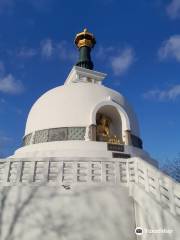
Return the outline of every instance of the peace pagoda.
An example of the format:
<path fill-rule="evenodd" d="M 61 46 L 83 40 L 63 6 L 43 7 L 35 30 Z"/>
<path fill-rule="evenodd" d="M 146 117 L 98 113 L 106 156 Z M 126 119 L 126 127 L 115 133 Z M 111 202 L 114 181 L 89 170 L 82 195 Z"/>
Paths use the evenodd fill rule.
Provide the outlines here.
<path fill-rule="evenodd" d="M 141 138 L 137 118 L 132 108 L 126 99 L 118 92 L 104 85 L 106 74 L 94 70 L 94 65 L 91 58 L 91 51 L 97 42 L 93 34 L 84 28 L 84 31 L 77 34 L 74 42 L 79 52 L 79 58 L 75 66 L 74 65 L 63 85 L 54 88 L 43 94 L 33 105 L 28 116 L 22 146 L 15 151 L 14 155 L 0 161 L 0 225 L 0 240 L 26 240 L 35 239 L 54 240 L 58 239 L 67 240 L 130 240 L 140 239 L 147 240 L 178 240 L 180 235 L 180 185 L 159 170 L 157 162 L 143 148 L 143 142 Z M 1 201 L 5 195 L 6 203 Z"/>

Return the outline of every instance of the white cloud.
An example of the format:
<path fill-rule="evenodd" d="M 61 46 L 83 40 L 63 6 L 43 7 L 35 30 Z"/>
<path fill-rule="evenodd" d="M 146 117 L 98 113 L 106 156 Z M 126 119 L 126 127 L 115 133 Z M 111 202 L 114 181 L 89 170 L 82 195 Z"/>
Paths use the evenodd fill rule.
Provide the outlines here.
<path fill-rule="evenodd" d="M 56 51 L 60 59 L 66 61 L 76 61 L 77 59 L 77 53 L 79 51 L 74 49 L 76 48 L 72 48 L 72 43 L 71 45 L 69 44 L 65 41 L 63 41 L 59 42 L 56 46 Z"/>
<path fill-rule="evenodd" d="M 101 61 L 105 63 L 103 64 L 108 64 L 108 66 L 110 66 L 112 70 L 114 75 L 119 76 L 125 73 L 131 66 L 133 64 L 135 60 L 135 56 L 133 48 L 129 47 L 120 48 L 112 46 L 104 47 L 103 46 L 99 46 L 95 52 L 95 57 L 96 59 Z"/>
<path fill-rule="evenodd" d="M 159 49 L 158 53 L 160 60 L 168 59 L 169 58 L 173 58 L 180 62 L 180 35 L 176 35 L 172 36 L 162 44 L 161 48 Z"/>
<path fill-rule="evenodd" d="M 133 63 L 134 61 L 134 52 L 132 48 L 125 48 L 124 50 L 120 52 L 121 53 L 116 56 L 112 57 L 111 62 L 112 69 L 114 74 L 118 76 L 119 75 L 120 75 L 126 72 Z"/>
<path fill-rule="evenodd" d="M 169 89 L 163 90 L 156 89 L 152 90 L 151 90 L 143 94 L 144 98 L 149 99 L 151 99 L 161 101 L 169 101 L 176 100 L 180 95 L 180 84 L 176 84 L 178 85 L 171 86 Z"/>
<path fill-rule="evenodd" d="M 2 148 L 3 147 L 11 141 L 12 141 L 12 139 L 8 137 L 4 136 L 0 136 L 0 148 Z"/>
<path fill-rule="evenodd" d="M 46 39 L 47 40 L 43 40 L 41 43 L 41 53 L 42 57 L 47 58 L 48 58 L 52 57 L 54 50 L 53 43 L 51 39 Z"/>
<path fill-rule="evenodd" d="M 108 56 L 110 56 L 114 53 L 115 49 L 115 48 L 111 46 L 104 48 L 106 47 L 100 46 L 96 49 L 95 53 L 95 57 L 100 60 L 106 60 Z"/>
<path fill-rule="evenodd" d="M 166 10 L 168 15 L 171 19 L 175 19 L 180 17 L 180 0 L 172 0 L 170 4 L 167 6 Z"/>
<path fill-rule="evenodd" d="M 24 88 L 22 83 L 21 82 L 21 81 L 16 80 L 12 74 L 9 74 L 5 76 L 0 78 L 0 92 L 12 94 L 18 94 L 24 91 Z"/>
<path fill-rule="evenodd" d="M 58 58 L 63 61 L 69 61 L 74 62 L 77 60 L 78 56 L 78 50 L 76 50 L 74 46 L 73 48 L 71 43 L 70 45 L 67 41 L 63 41 L 57 42 L 52 39 L 48 38 L 50 39 L 45 39 L 40 42 L 40 47 L 34 48 L 22 47 L 20 50 L 16 51 L 16 55 L 19 57 L 24 58 L 32 58 L 36 56 L 40 56 L 43 58 L 48 60 L 55 57 L 56 58 Z M 13 51 L 10 51 L 11 55 L 15 54 L 13 52 Z M 1 64 L 0 67 L 1 69 Z"/>
<path fill-rule="evenodd" d="M 36 54 L 37 56 L 37 50 L 32 48 L 22 47 L 24 48 L 22 48 L 18 51 L 17 56 L 23 58 L 30 58 L 35 56 Z"/>
<path fill-rule="evenodd" d="M 76 50 L 72 48 L 72 46 L 65 41 L 60 41 L 62 42 L 57 43 L 50 39 L 46 39 L 48 40 L 43 40 L 41 43 L 41 56 L 47 59 L 52 57 L 53 56 L 57 57 L 64 61 L 75 61 L 77 58 L 77 52 Z"/>

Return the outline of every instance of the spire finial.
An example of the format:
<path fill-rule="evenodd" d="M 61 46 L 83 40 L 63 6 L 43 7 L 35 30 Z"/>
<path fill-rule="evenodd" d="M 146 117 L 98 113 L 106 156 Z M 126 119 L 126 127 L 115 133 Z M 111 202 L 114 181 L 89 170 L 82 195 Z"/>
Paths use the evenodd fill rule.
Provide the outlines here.
<path fill-rule="evenodd" d="M 93 63 L 92 63 L 90 54 L 91 50 L 94 46 L 96 44 L 96 40 L 93 34 L 89 32 L 87 28 L 85 28 L 83 32 L 78 33 L 75 38 L 75 41 L 74 41 L 76 45 L 79 50 L 80 53 L 79 60 L 76 65 L 82 67 L 93 70 Z"/>

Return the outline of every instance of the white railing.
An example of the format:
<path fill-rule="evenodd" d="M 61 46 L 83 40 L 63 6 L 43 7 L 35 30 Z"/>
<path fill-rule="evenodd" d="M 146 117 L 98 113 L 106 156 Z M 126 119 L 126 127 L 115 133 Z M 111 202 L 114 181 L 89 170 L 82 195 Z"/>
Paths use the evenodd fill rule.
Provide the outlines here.
<path fill-rule="evenodd" d="M 160 202 L 161 202 L 162 207 L 163 205 L 170 208 L 171 213 L 175 214 L 180 215 L 180 184 L 176 182 L 170 177 L 163 173 L 159 170 L 153 166 L 142 160 L 138 158 L 133 158 L 133 163 L 131 163 L 134 167 L 130 167 L 130 161 L 129 164 L 129 173 L 130 177 L 132 172 L 134 174 L 134 178 L 129 178 L 136 183 L 140 186 L 141 186 L 148 192 L 153 195 L 156 200 Z"/>
<path fill-rule="evenodd" d="M 136 157 L 128 159 L 84 159 L 63 159 L 59 158 L 35 159 L 32 162 L 32 159 L 9 159 L 5 161 L 0 161 L 0 186 L 8 186 L 20 184 L 37 184 L 46 183 L 50 185 L 66 185 L 94 183 L 117 184 L 128 186 L 131 184 L 135 183 L 144 188 L 146 192 L 148 192 L 158 201 L 163 205 L 169 207 L 170 211 L 174 214 L 180 215 L 180 185 L 174 181 L 169 177 L 142 159 Z"/>
<path fill-rule="evenodd" d="M 126 160 L 119 161 L 114 159 L 112 160 L 92 159 L 94 160 L 86 159 L 68 159 L 52 158 L 42 159 L 43 160 L 37 159 L 31 160 L 25 159 L 16 159 L 4 161 L 0 161 L 0 185 L 7 185 L 33 183 L 37 183 L 46 182 L 52 184 L 66 183 L 70 184 L 91 182 L 98 183 L 127 183 L 126 176 Z"/>

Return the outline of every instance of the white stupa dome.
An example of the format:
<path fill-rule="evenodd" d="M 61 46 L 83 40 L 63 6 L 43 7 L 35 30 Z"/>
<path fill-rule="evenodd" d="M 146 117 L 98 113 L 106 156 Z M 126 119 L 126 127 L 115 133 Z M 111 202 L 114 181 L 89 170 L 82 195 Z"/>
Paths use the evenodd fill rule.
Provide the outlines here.
<path fill-rule="evenodd" d="M 96 120 L 93 116 L 93 113 L 99 104 L 106 103 L 107 107 L 110 101 L 120 105 L 127 115 L 129 119 L 131 132 L 135 135 L 139 137 L 139 129 L 136 117 L 132 109 L 129 105 L 126 100 L 122 95 L 117 92 L 102 85 L 90 83 L 74 83 L 57 87 L 49 91 L 44 94 L 35 102 L 30 111 L 27 121 L 26 126 L 25 135 L 32 133 L 39 130 L 56 128 L 69 127 L 81 127 L 88 126 L 92 124 L 96 124 Z"/>

